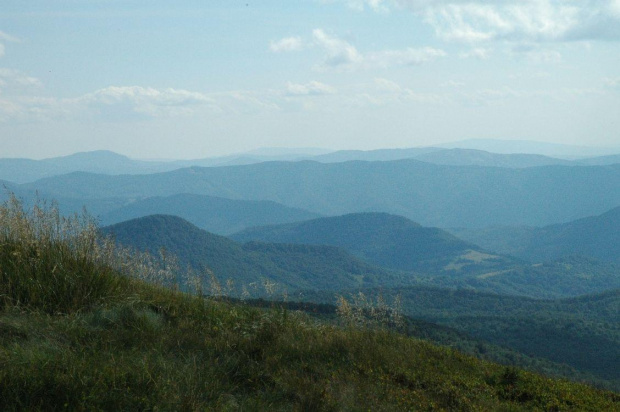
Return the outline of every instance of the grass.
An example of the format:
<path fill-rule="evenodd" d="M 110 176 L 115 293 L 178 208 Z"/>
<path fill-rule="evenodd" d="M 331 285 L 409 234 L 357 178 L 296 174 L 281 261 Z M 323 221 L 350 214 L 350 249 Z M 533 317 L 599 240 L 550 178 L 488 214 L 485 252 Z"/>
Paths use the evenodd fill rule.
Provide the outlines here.
<path fill-rule="evenodd" d="M 301 411 L 358 410 L 493 410 L 504 411 L 619 410 L 620 395 L 485 362 L 420 340 L 408 338 L 385 329 L 327 324 L 298 312 L 278 308 L 260 309 L 220 299 L 206 299 L 143 280 L 146 272 L 161 280 L 168 269 L 142 256 L 133 261 L 100 238 L 88 219 L 75 217 L 63 223 L 54 208 L 20 215 L 21 205 L 14 200 L 2 208 L 2 232 L 0 262 L 0 410 L 297 410 Z M 62 223 L 41 232 L 37 226 L 52 219 Z"/>

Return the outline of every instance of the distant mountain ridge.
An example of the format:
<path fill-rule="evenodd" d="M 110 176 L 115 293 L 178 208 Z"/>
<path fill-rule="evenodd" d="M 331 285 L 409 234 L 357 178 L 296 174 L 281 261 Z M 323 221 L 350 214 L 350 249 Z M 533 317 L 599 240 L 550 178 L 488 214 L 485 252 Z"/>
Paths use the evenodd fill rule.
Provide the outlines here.
<path fill-rule="evenodd" d="M 588 157 L 612 155 L 620 152 L 620 147 L 613 148 L 607 147 L 594 147 L 575 145 L 524 140 L 477 139 L 469 139 L 454 142 L 439 144 L 435 145 L 438 147 L 482 150 L 497 153 L 511 154 L 514 153 L 529 153 L 569 159 L 574 159 Z"/>
<path fill-rule="evenodd" d="M 235 200 L 210 196 L 191 194 L 179 194 L 165 197 L 153 197 L 137 200 L 101 216 L 101 224 L 108 225 L 136 218 L 159 214 L 178 216 L 207 231 L 222 235 L 230 234 L 252 226 L 300 221 L 318 217 L 320 215 L 300 209 L 287 207 L 271 201 L 259 201 Z"/>
<path fill-rule="evenodd" d="M 44 179 L 28 184 L 18 185 L 19 190 L 37 191 L 46 198 L 63 197 L 78 199 L 138 198 L 189 193 L 243 200 L 267 200 L 325 215 L 378 211 L 405 216 L 426 226 L 445 227 L 483 227 L 493 225 L 530 225 L 539 226 L 569 221 L 586 216 L 601 213 L 620 204 L 620 165 L 579 167 L 565 166 L 551 166 L 517 169 L 471 166 L 442 166 L 411 160 L 400 160 L 385 162 L 369 162 L 357 161 L 327 164 L 309 161 L 295 162 L 267 162 L 253 165 L 210 168 L 196 167 L 149 175 L 115 176 L 76 173 Z"/>
<path fill-rule="evenodd" d="M 248 165 L 271 161 L 297 161 L 310 160 L 326 163 L 336 163 L 348 161 L 387 161 L 413 159 L 435 164 L 464 166 L 473 165 L 491 167 L 522 168 L 552 165 L 571 165 L 575 166 L 598 165 L 606 165 L 620 163 L 620 154 L 609 155 L 575 160 L 569 160 L 536 154 L 515 153 L 499 153 L 471 148 L 415 147 L 417 148 L 361 150 L 346 150 L 332 151 L 307 149 L 303 151 L 289 150 L 258 150 L 225 156 L 200 159 L 161 161 L 131 159 L 123 155 L 104 150 L 76 153 L 71 155 L 40 160 L 7 158 L 0 158 L 0 180 L 6 180 L 17 183 L 26 183 L 49 177 L 75 172 L 86 172 L 112 175 L 129 174 L 146 174 L 170 171 L 188 167 L 214 167 Z"/>

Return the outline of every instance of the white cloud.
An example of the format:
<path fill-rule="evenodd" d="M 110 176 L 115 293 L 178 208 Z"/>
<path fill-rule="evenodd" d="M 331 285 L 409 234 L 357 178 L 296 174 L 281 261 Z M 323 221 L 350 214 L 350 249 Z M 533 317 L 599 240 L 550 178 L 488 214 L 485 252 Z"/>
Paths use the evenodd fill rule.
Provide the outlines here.
<path fill-rule="evenodd" d="M 348 42 L 339 38 L 326 34 L 322 29 L 315 29 L 312 34 L 316 44 L 325 51 L 326 55 L 322 63 L 318 68 L 336 68 L 348 70 L 387 68 L 395 66 L 404 66 L 417 65 L 432 61 L 438 58 L 446 56 L 446 54 L 443 50 L 430 47 L 416 48 L 410 48 L 399 50 L 390 50 L 374 51 L 363 54 Z"/>
<path fill-rule="evenodd" d="M 335 94 L 336 90 L 335 88 L 326 84 L 316 81 L 312 81 L 304 85 L 304 84 L 287 83 L 287 95 L 294 96 L 303 96 L 312 95 L 314 96 Z"/>
<path fill-rule="evenodd" d="M 361 55 L 354 46 L 343 40 L 329 35 L 320 29 L 316 29 L 312 32 L 314 41 L 326 51 L 326 57 L 324 61 L 324 65 L 333 67 L 354 65 L 360 63 L 363 59 Z"/>
<path fill-rule="evenodd" d="M 374 78 L 374 84 L 379 92 L 385 92 L 398 93 L 402 91 L 402 87 L 397 83 L 393 81 L 383 78 Z"/>
<path fill-rule="evenodd" d="M 465 84 L 466 83 L 453 80 L 449 80 L 441 84 L 442 87 L 455 88 L 460 88 L 465 86 Z"/>
<path fill-rule="evenodd" d="M 5 86 L 40 86 L 41 82 L 36 78 L 25 74 L 17 70 L 6 68 L 0 68 L 0 87 Z"/>
<path fill-rule="evenodd" d="M 277 102 L 282 98 L 282 92 L 274 90 L 253 91 L 231 91 L 205 94 L 203 93 L 171 88 L 164 89 L 136 86 L 110 86 L 77 97 L 63 98 L 32 96 L 22 96 L 0 97 L 0 122 L 14 121 L 19 122 L 26 122 L 76 120 L 92 120 L 108 122 L 127 122 L 141 120 L 196 116 L 214 116 L 261 113 L 280 109 Z M 315 93 L 322 87 L 326 93 L 328 86 L 312 81 L 307 87 L 315 89 L 310 92 Z"/>
<path fill-rule="evenodd" d="M 22 41 L 18 38 L 14 36 L 8 34 L 2 31 L 0 31 L 0 40 L 12 42 L 19 42 Z"/>
<path fill-rule="evenodd" d="M 562 61 L 562 54 L 556 50 L 547 49 L 539 47 L 537 44 L 518 44 L 511 48 L 511 55 L 518 57 L 524 57 L 529 61 L 535 63 L 556 63 Z"/>
<path fill-rule="evenodd" d="M 236 91 L 220 93 L 213 96 L 223 113 L 252 114 L 262 112 L 278 111 L 281 108 L 274 101 L 278 93 L 270 90 L 258 92 L 244 91 Z"/>
<path fill-rule="evenodd" d="M 271 42 L 270 46 L 270 50 L 275 53 L 284 52 L 298 51 L 303 47 L 303 43 L 300 37 L 287 37 L 274 42 Z"/>
<path fill-rule="evenodd" d="M 215 101 L 204 94 L 175 89 L 166 89 L 160 90 L 135 86 L 111 86 L 78 97 L 61 99 L 36 96 L 20 96 L 9 98 L 5 98 L 0 106 L 0 120 L 32 121 L 89 118 L 110 121 L 122 121 L 193 114 L 199 107 L 216 108 Z"/>
<path fill-rule="evenodd" d="M 473 58 L 481 60 L 485 60 L 489 58 L 490 56 L 491 50 L 486 48 L 482 48 L 478 47 L 480 48 L 474 48 L 466 52 L 459 53 L 459 57 L 464 58 Z"/>
<path fill-rule="evenodd" d="M 148 87 L 132 86 L 111 86 L 85 95 L 74 101 L 79 104 L 84 104 L 99 113 L 111 119 L 129 119 L 137 115 L 141 117 L 155 117 L 188 114 L 192 114 L 196 106 L 209 105 L 215 104 L 213 100 L 204 94 L 171 88 L 160 90 Z"/>
<path fill-rule="evenodd" d="M 385 0 L 346 0 L 347 5 L 351 8 L 357 11 L 363 11 L 367 7 L 375 11 L 384 13 L 390 9 L 385 5 Z"/>
<path fill-rule="evenodd" d="M 364 0 L 342 0 L 352 8 L 361 9 L 366 5 L 375 10 L 394 10 L 407 9 L 420 16 L 435 29 L 437 35 L 447 40 L 466 42 L 476 42 L 492 40 L 531 41 L 615 40 L 620 40 L 620 0 L 524 0 L 518 1 L 496 0 Z"/>
<path fill-rule="evenodd" d="M 2 31 L 0 31 L 0 41 L 11 42 L 19 42 L 22 41 L 18 38 L 10 35 Z M 3 43 L 0 43 L 0 57 L 3 57 L 5 54 L 5 47 Z"/>
<path fill-rule="evenodd" d="M 106 88 L 100 89 L 84 97 L 85 100 L 96 101 L 105 104 L 113 104 L 119 101 L 132 101 L 138 103 L 146 103 L 164 107 L 183 106 L 208 103 L 213 101 L 205 95 L 200 93 L 171 88 L 160 90 L 148 87 L 132 86 L 111 86 Z"/>
<path fill-rule="evenodd" d="M 413 48 L 409 48 L 401 50 L 388 50 L 376 52 L 371 52 L 364 56 L 364 62 L 366 66 L 373 68 L 375 67 L 386 68 L 394 66 L 406 66 L 417 65 L 432 61 L 438 58 L 446 56 L 446 53 L 442 50 L 429 47 L 415 49 Z"/>
<path fill-rule="evenodd" d="M 0 122 L 14 121 L 18 122 L 47 121 L 61 118 L 69 116 L 70 112 L 65 102 L 54 98 L 38 97 L 23 97 L 19 97 L 0 99 Z"/>

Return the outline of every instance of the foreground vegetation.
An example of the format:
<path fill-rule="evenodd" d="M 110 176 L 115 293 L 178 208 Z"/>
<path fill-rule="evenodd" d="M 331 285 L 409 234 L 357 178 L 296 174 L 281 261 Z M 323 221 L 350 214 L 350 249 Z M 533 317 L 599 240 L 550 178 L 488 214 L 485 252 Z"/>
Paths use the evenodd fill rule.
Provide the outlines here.
<path fill-rule="evenodd" d="M 165 261 L 134 258 L 99 238 L 88 219 L 63 219 L 52 209 L 23 213 L 17 201 L 0 209 L 0 410 L 448 410 L 618 410 L 620 395 L 487 362 L 382 329 L 322 323 L 301 313 L 278 308 L 264 309 L 182 293 L 151 282 L 165 283 L 169 278 Z"/>

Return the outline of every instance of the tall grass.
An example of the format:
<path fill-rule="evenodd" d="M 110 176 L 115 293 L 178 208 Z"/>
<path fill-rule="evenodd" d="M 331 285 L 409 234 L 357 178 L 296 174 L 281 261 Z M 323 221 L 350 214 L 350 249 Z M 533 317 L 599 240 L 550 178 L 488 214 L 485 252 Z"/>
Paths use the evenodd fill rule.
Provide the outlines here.
<path fill-rule="evenodd" d="M 85 212 L 66 217 L 61 215 L 57 205 L 38 202 L 30 209 L 26 210 L 18 198 L 11 194 L 8 201 L 0 206 L 0 309 L 10 306 L 41 310 L 47 313 L 67 313 L 87 309 L 107 301 L 128 296 L 131 292 L 131 277 L 138 278 L 158 283 L 170 282 L 174 278 L 175 262 L 164 255 L 157 258 L 145 253 L 138 253 L 116 245 L 112 240 L 101 235 L 93 218 Z"/>

